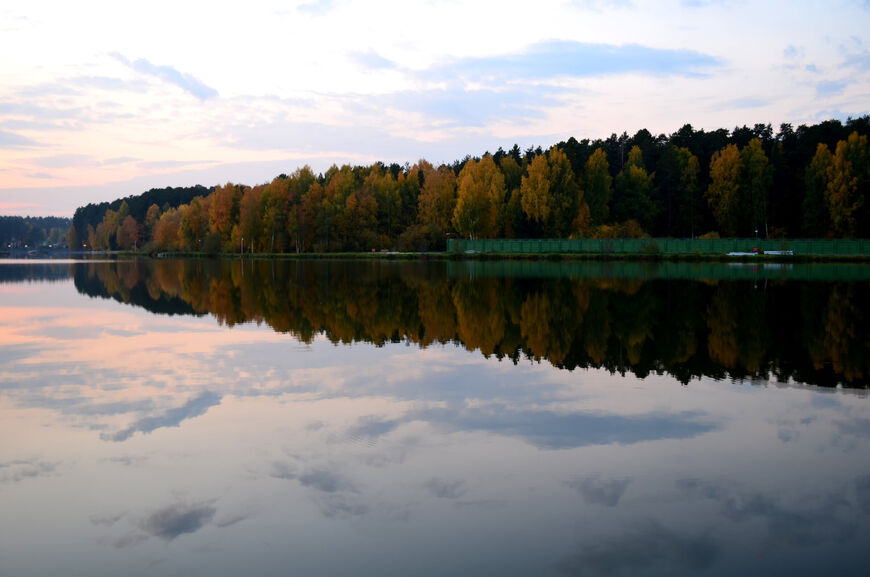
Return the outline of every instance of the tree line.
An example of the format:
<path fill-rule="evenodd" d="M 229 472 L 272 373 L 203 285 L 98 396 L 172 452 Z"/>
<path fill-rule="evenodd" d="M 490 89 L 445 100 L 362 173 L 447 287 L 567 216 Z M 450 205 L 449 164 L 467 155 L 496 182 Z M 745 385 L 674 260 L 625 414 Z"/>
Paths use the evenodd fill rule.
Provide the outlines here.
<path fill-rule="evenodd" d="M 165 189 L 77 210 L 69 234 L 70 246 L 85 245 L 92 249 L 258 253 L 442 249 L 448 237 L 489 238 L 695 236 L 822 237 L 846 238 L 866 235 L 870 227 L 870 204 L 866 201 L 870 184 L 870 115 L 842 122 L 833 119 L 813 126 L 782 124 L 775 134 L 770 124 L 707 132 L 686 125 L 672 135 L 653 136 L 648 130 L 593 141 L 570 139 L 546 149 L 514 147 L 437 166 L 423 159 L 412 165 L 333 166 L 319 175 L 306 166 L 257 186 L 228 183 L 214 188 Z"/>
<path fill-rule="evenodd" d="M 870 284 L 863 282 L 823 282 L 757 283 L 751 280 L 726 282 L 681 280 L 647 281 L 636 278 L 539 278 L 449 274 L 446 263 L 409 263 L 375 266 L 367 262 L 180 259 L 141 260 L 91 263 L 71 267 L 76 288 L 86 295 L 108 297 L 162 314 L 213 315 L 221 324 L 264 323 L 309 344 L 318 335 L 325 335 L 334 343 L 370 342 L 380 346 L 389 342 L 407 342 L 423 347 L 436 343 L 454 343 L 501 359 L 545 361 L 560 369 L 597 368 L 644 377 L 665 371 L 684 383 L 700 377 L 795 381 L 826 386 L 866 387 L 870 378 L 870 362 L 863 337 L 870 329 Z"/>
<path fill-rule="evenodd" d="M 63 217 L 0 216 L 0 250 L 12 248 L 33 248 L 45 246 L 65 246 L 67 241 L 67 232 L 71 225 L 71 219 Z"/>

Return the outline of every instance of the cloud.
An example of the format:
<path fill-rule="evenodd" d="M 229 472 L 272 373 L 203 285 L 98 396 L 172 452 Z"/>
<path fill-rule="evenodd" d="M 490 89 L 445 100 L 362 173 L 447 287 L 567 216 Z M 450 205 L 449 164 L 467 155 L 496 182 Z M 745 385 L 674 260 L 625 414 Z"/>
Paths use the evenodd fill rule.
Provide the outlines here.
<path fill-rule="evenodd" d="M 600 12 L 609 9 L 615 9 L 630 8 L 634 6 L 633 0 L 572 0 L 571 5 L 582 10 L 586 10 Z"/>
<path fill-rule="evenodd" d="M 147 534 L 167 541 L 171 541 L 184 534 L 196 532 L 211 521 L 217 512 L 212 501 L 192 504 L 173 504 L 156 511 L 140 520 L 138 526 Z"/>
<path fill-rule="evenodd" d="M 847 82 L 835 81 L 824 81 L 816 84 L 816 96 L 819 97 L 834 96 L 842 93 L 848 84 Z"/>
<path fill-rule="evenodd" d="M 72 153 L 36 158 L 32 161 L 37 165 L 44 168 L 62 168 L 86 166 L 96 166 L 99 164 L 91 155 L 75 154 Z"/>
<path fill-rule="evenodd" d="M 460 480 L 450 481 L 440 478 L 434 477 L 424 483 L 424 487 L 435 497 L 443 499 L 456 499 L 462 496 L 467 492 L 464 486 L 464 482 Z"/>
<path fill-rule="evenodd" d="M 789 59 L 795 59 L 803 55 L 803 49 L 790 44 L 784 49 L 783 54 L 784 58 Z"/>
<path fill-rule="evenodd" d="M 483 82 L 490 80 L 544 80 L 562 77 L 588 77 L 635 73 L 657 76 L 695 76 L 702 70 L 718 66 L 719 60 L 711 56 L 692 50 L 678 50 L 653 48 L 635 44 L 616 45 L 561 41 L 551 41 L 534 45 L 524 52 L 520 53 L 459 60 L 431 71 L 433 75 L 444 79 L 458 77 L 469 78 Z"/>
<path fill-rule="evenodd" d="M 217 90 L 206 85 L 191 75 L 181 72 L 170 66 L 153 64 L 144 58 L 131 61 L 119 53 L 114 53 L 110 55 L 135 71 L 145 75 L 151 76 L 178 87 L 196 97 L 203 100 L 219 96 Z"/>
<path fill-rule="evenodd" d="M 396 68 L 396 64 L 373 51 L 369 51 L 365 52 L 355 52 L 350 55 L 351 60 L 359 66 L 363 68 L 371 70 L 386 69 L 392 69 Z"/>
<path fill-rule="evenodd" d="M 481 126 L 494 119 L 505 119 L 516 117 L 526 120 L 543 117 L 545 108 L 553 104 L 556 96 L 567 91 L 560 88 L 541 86 L 530 88 L 514 85 L 504 86 L 494 89 L 484 88 L 471 90 L 453 84 L 450 88 L 402 92 L 380 98 L 380 106 L 386 105 L 405 111 L 416 112 L 438 121 L 448 121 L 448 126 Z"/>
<path fill-rule="evenodd" d="M 35 173 L 29 173 L 25 175 L 30 178 L 41 179 L 51 179 L 55 178 L 52 174 L 43 172 L 39 172 Z"/>
<path fill-rule="evenodd" d="M 625 491 L 631 480 L 630 478 L 614 479 L 607 480 L 601 479 L 599 475 L 595 475 L 586 478 L 570 480 L 564 484 L 578 491 L 582 497 L 584 502 L 588 504 L 596 504 L 608 507 L 615 507 L 618 503 Z"/>
<path fill-rule="evenodd" d="M 27 209 L 40 208 L 44 208 L 44 205 L 36 203 L 18 202 L 0 202 L 0 212 L 15 212 Z"/>
<path fill-rule="evenodd" d="M 723 103 L 723 106 L 734 109 L 743 109 L 763 107 L 769 105 L 771 102 L 760 99 L 754 98 L 740 98 L 732 100 Z"/>
<path fill-rule="evenodd" d="M 870 70 L 870 51 L 866 50 L 862 52 L 849 55 L 844 62 L 845 66 L 857 68 L 859 70 L 865 72 Z"/>
<path fill-rule="evenodd" d="M 677 567 L 695 572 L 711 567 L 718 557 L 719 548 L 708 535 L 689 535 L 676 532 L 653 520 L 638 523 L 635 529 L 621 536 L 609 539 L 603 538 L 593 545 L 582 546 L 577 553 L 562 559 L 555 567 L 567 575 L 601 575 L 632 574 L 654 566 L 667 567 L 670 574 Z"/>
<path fill-rule="evenodd" d="M 134 423 L 129 427 L 113 434 L 103 434 L 102 439 L 119 442 L 127 439 L 137 432 L 148 433 L 160 428 L 171 427 L 178 427 L 182 421 L 205 414 L 209 408 L 220 404 L 221 396 L 211 392 L 206 391 L 192 399 L 180 407 L 170 409 L 161 415 L 144 418 Z"/>
<path fill-rule="evenodd" d="M 330 12 L 336 7 L 336 0 L 317 0 L 315 1 L 299 5 L 296 9 L 300 12 L 316 16 L 321 16 Z"/>
<path fill-rule="evenodd" d="M 130 163 L 140 161 L 141 159 L 134 157 L 128 157 L 116 157 L 107 159 L 101 162 L 101 165 L 107 166 Z"/>
<path fill-rule="evenodd" d="M 730 0 L 682 0 L 681 3 L 682 6 L 692 8 L 705 8 L 711 6 L 722 5 L 726 5 L 730 3 Z"/>
<path fill-rule="evenodd" d="M 0 130 L 0 148 L 14 149 L 17 148 L 25 148 L 38 146 L 37 142 L 27 137 L 11 132 Z"/>
<path fill-rule="evenodd" d="M 195 161 L 175 160 L 163 160 L 161 161 L 153 161 L 139 162 L 137 166 L 144 169 L 155 169 L 176 168 L 207 164 L 214 164 L 218 161 L 207 160 Z"/>

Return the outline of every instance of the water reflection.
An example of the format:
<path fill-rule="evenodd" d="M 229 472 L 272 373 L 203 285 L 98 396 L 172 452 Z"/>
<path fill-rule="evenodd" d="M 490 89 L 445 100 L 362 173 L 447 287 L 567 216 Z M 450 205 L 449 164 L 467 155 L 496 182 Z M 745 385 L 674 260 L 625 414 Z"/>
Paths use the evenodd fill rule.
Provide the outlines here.
<path fill-rule="evenodd" d="M 666 371 L 684 383 L 701 376 L 782 382 L 795 381 L 826 386 L 867 387 L 870 370 L 870 313 L 870 282 L 785 281 L 783 274 L 806 278 L 829 275 L 860 279 L 867 272 L 861 266 L 781 269 L 736 268 L 723 265 L 689 268 L 682 264 L 665 267 L 628 263 L 625 270 L 610 265 L 603 270 L 613 276 L 585 278 L 591 272 L 576 265 L 566 271 L 583 277 L 557 275 L 539 279 L 554 270 L 552 263 L 526 263 L 517 268 L 522 276 L 503 276 L 504 266 L 451 263 L 359 263 L 262 261 L 174 261 L 95 262 L 74 267 L 76 288 L 88 295 L 110 297 L 163 314 L 211 314 L 228 327 L 247 322 L 265 323 L 306 343 L 322 332 L 334 343 L 407 341 L 424 347 L 434 343 L 456 342 L 497 358 L 545 360 L 560 368 L 604 368 L 614 373 L 631 372 L 641 377 Z M 593 263 L 591 273 L 602 273 L 602 266 Z M 691 271 L 700 279 L 685 279 Z M 654 277 L 627 277 L 633 273 Z"/>
<path fill-rule="evenodd" d="M 810 350 L 867 346 L 861 282 L 785 281 L 768 277 L 691 281 L 682 274 L 643 280 L 611 276 L 509 275 L 443 265 L 355 263 L 226 263 L 202 262 L 67 264 L 67 280 L 0 284 L 0 560 L 0 575 L 284 575 L 657 575 L 812 574 L 863 575 L 870 520 L 870 404 L 860 384 L 867 371 L 848 382 L 849 350 L 815 370 Z M 764 373 L 821 376 L 854 386 L 845 389 L 720 383 L 709 377 Z M 837 309 L 852 311 L 836 330 L 855 339 L 831 339 L 822 329 Z M 775 319 L 790 303 L 805 307 L 778 326 L 751 326 L 751 318 Z M 798 345 L 805 359 L 783 354 Z"/>

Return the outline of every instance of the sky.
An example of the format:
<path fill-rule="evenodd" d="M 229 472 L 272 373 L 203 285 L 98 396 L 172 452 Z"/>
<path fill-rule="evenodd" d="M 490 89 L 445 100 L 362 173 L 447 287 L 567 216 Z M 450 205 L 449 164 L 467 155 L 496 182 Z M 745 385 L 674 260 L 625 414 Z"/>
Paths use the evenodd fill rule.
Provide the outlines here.
<path fill-rule="evenodd" d="M 153 187 L 263 183 L 307 164 L 320 173 L 333 164 L 412 163 L 423 157 L 436 164 L 513 146 L 550 146 L 569 137 L 594 139 L 644 129 L 669 135 L 685 124 L 706 130 L 764 123 L 800 125 L 869 114 L 870 105 L 870 0 L 788 1 L 701 0 L 371 1 L 314 0 L 229 3 L 155 0 L 138 4 L 113 1 L 62 2 L 5 0 L 0 7 L 0 214 L 71 216 L 77 206 L 141 193 Z"/>

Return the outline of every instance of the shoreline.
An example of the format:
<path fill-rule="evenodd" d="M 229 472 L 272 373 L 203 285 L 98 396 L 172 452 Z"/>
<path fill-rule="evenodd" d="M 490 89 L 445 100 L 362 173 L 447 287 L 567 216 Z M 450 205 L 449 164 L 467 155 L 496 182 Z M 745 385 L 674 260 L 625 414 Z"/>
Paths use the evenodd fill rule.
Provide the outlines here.
<path fill-rule="evenodd" d="M 770 254 L 749 254 L 735 255 L 708 253 L 620 253 L 610 252 L 578 253 L 574 252 L 536 253 L 527 252 L 515 253 L 490 251 L 448 252 L 340 252 L 318 253 L 219 253 L 213 254 L 200 252 L 88 251 L 61 250 L 41 251 L 37 254 L 20 251 L 0 251 L 0 258 L 14 260 L 77 258 L 84 260 L 109 257 L 171 259 L 272 260 L 349 260 L 372 261 L 533 261 L 562 262 L 635 262 L 764 263 L 847 263 L 870 264 L 870 255 L 796 254 L 792 255 Z"/>

